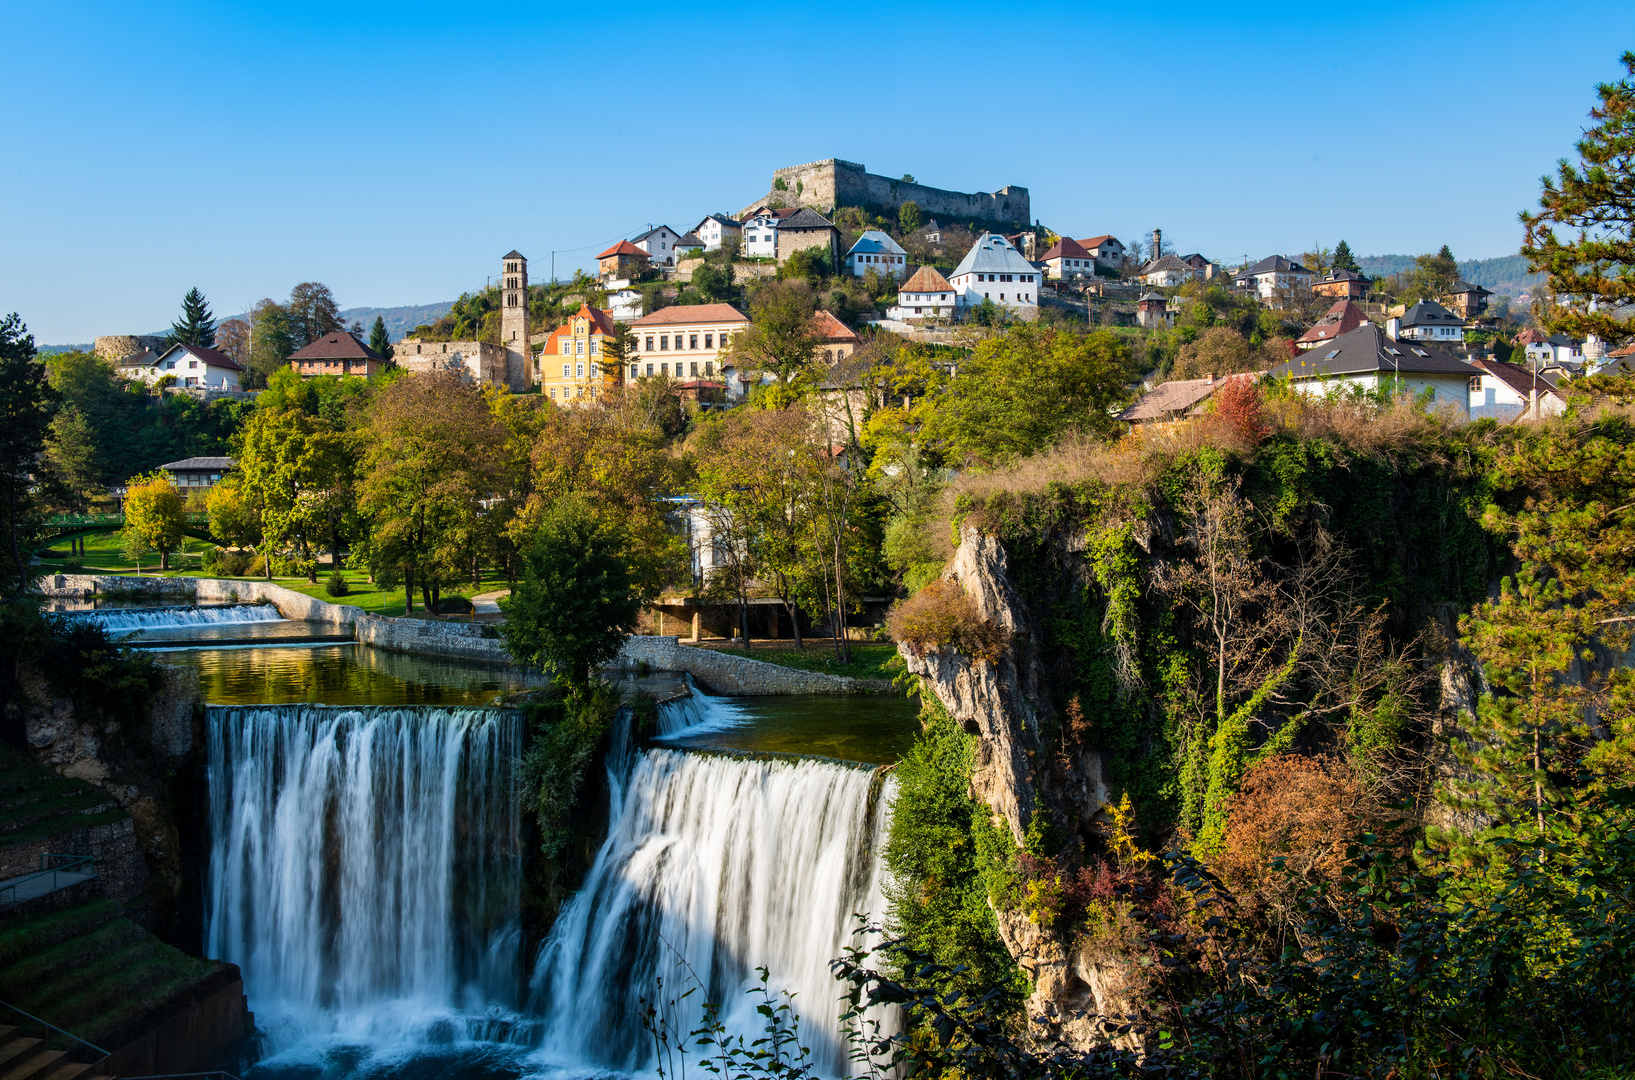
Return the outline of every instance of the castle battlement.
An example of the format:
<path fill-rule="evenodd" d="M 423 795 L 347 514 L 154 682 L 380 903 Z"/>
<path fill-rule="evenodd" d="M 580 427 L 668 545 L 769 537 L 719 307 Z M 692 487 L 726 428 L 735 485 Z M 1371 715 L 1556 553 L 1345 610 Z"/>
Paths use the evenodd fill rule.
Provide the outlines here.
<path fill-rule="evenodd" d="M 789 206 L 806 206 L 823 213 L 849 206 L 891 215 L 905 202 L 914 201 L 926 217 L 943 217 L 955 221 L 1026 226 L 1032 222 L 1029 189 L 1010 184 L 990 193 L 957 192 L 868 173 L 864 164 L 832 158 L 774 170 L 768 194 L 740 211 L 740 218 L 763 203 L 774 202 Z"/>

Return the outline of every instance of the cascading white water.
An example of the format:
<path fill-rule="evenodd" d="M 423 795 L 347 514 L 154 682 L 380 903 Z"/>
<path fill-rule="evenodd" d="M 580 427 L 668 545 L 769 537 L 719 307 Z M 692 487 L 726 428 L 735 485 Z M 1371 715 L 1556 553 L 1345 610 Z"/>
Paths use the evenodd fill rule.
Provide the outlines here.
<path fill-rule="evenodd" d="M 581 890 L 564 908 L 540 953 L 532 980 L 533 1008 L 544 1016 L 543 1054 L 557 1063 L 628 1069 L 650 1068 L 651 1045 L 640 1028 L 641 1000 L 655 998 L 662 977 L 666 998 L 680 995 L 695 977 L 700 985 L 681 1023 L 696 1021 L 700 997 L 722 1003 L 727 1028 L 753 1037 L 763 1025 L 749 991 L 760 979 L 754 968 L 766 966 L 771 990 L 794 992 L 807 1042 L 820 1069 L 833 1076 L 848 1071 L 838 1016 L 840 991 L 828 964 L 856 939 L 854 913 L 885 914 L 878 842 L 884 835 L 892 784 L 875 784 L 873 771 L 825 761 L 748 758 L 651 749 L 636 754 L 627 777 L 610 775 L 613 798 L 610 832 Z M 708 709 L 677 702 L 658 727 L 667 735 L 708 716 Z"/>
<path fill-rule="evenodd" d="M 269 603 L 201 607 L 186 607 L 139 609 L 109 609 L 73 614 L 76 619 L 98 622 L 111 633 L 117 634 L 138 630 L 166 629 L 212 625 L 255 623 L 282 621 L 283 617 L 275 606 Z"/>
<path fill-rule="evenodd" d="M 413 1042 L 454 1022 L 490 1017 L 515 1004 L 521 981 L 518 961 L 521 864 L 519 821 L 511 773 L 520 748 L 521 721 L 508 710 L 421 707 L 350 708 L 291 705 L 211 708 L 207 711 L 211 849 L 206 915 L 208 954 L 240 964 L 252 1006 L 278 1046 L 301 1036 L 327 1033 Z"/>

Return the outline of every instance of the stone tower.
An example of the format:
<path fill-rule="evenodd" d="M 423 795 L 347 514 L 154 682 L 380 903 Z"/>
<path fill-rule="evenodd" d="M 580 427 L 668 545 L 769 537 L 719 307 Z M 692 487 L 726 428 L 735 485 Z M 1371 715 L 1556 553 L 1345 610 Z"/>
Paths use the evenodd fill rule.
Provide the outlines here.
<path fill-rule="evenodd" d="M 534 382 L 529 335 L 528 310 L 528 282 L 526 258 L 513 249 L 503 259 L 501 302 L 501 342 L 506 358 L 506 381 L 512 392 L 521 392 Z"/>
<path fill-rule="evenodd" d="M 1162 252 L 1162 234 L 1160 228 L 1154 228 L 1152 234 L 1152 239 L 1151 258 L 1155 260 L 1161 256 Z"/>

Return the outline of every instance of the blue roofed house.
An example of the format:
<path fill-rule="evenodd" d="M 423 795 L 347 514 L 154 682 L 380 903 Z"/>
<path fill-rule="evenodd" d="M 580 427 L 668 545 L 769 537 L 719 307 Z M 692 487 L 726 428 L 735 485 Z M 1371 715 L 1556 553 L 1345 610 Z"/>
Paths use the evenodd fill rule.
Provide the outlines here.
<path fill-rule="evenodd" d="M 871 229 L 863 232 L 848 252 L 845 259 L 846 272 L 861 279 L 871 268 L 881 277 L 888 277 L 894 280 L 901 278 L 906 274 L 906 250 L 882 230 Z"/>
<path fill-rule="evenodd" d="M 1465 415 L 1469 413 L 1473 385 L 1485 373 L 1441 346 L 1412 340 L 1393 340 L 1379 325 L 1369 322 L 1270 370 L 1270 378 L 1289 378 L 1295 391 L 1319 397 L 1354 387 L 1370 391 L 1394 383 L 1413 395 L 1428 394 L 1431 406 L 1452 405 Z"/>
<path fill-rule="evenodd" d="M 1041 272 L 1000 234 L 983 232 L 948 279 L 957 293 L 959 308 L 967 310 L 986 300 L 1024 317 L 1037 316 Z"/>

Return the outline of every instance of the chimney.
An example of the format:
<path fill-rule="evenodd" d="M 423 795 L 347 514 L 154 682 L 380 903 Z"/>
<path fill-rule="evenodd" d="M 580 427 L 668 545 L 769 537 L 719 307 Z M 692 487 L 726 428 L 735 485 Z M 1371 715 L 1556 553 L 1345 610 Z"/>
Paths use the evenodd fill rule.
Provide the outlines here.
<path fill-rule="evenodd" d="M 1155 227 L 1152 233 L 1152 250 L 1151 255 L 1153 259 L 1157 259 L 1162 254 L 1161 229 Z"/>
<path fill-rule="evenodd" d="M 1211 372 L 1206 372 L 1204 376 L 1205 380 L 1212 384 L 1215 380 L 1215 373 Z"/>
<path fill-rule="evenodd" d="M 1400 317 L 1393 316 L 1386 321 L 1385 332 L 1387 337 L 1394 341 L 1398 339 L 1400 333 L 1401 323 Z"/>

